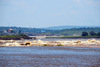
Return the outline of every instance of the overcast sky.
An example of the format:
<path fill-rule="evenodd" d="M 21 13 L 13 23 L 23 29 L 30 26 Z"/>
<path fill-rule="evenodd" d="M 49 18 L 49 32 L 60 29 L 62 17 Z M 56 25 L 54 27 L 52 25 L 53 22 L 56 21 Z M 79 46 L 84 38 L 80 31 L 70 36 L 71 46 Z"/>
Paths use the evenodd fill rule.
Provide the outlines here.
<path fill-rule="evenodd" d="M 69 25 L 86 26 L 100 26 L 100 0 L 0 0 L 0 26 L 10 26 L 27 27 L 45 27 L 58 26 Z"/>

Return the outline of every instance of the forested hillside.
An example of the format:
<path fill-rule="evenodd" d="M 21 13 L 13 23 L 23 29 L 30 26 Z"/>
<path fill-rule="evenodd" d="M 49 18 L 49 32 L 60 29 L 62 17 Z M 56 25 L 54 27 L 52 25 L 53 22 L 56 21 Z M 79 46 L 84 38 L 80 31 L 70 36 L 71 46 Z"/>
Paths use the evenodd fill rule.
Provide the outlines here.
<path fill-rule="evenodd" d="M 15 34 L 19 32 L 20 31 L 22 33 L 29 35 L 62 35 L 71 36 L 75 36 L 82 35 L 80 34 L 84 31 L 88 32 L 93 31 L 97 33 L 98 32 L 100 32 L 100 27 L 90 28 L 89 27 L 85 28 L 76 28 L 68 29 L 56 30 L 52 30 L 37 28 L 32 28 L 18 27 L 0 27 L 0 34 L 6 34 L 7 32 L 7 30 L 8 32 L 10 28 L 11 29 L 15 32 L 12 33 L 16 33 Z M 6 31 L 6 32 L 5 33 L 5 31 Z"/>
<path fill-rule="evenodd" d="M 82 35 L 80 34 L 84 31 L 88 32 L 93 31 L 97 33 L 98 32 L 100 32 L 100 28 L 96 27 L 98 28 L 78 28 L 66 29 L 54 31 L 55 34 L 60 33 L 58 34 L 67 35 Z"/>
<path fill-rule="evenodd" d="M 97 27 L 100 28 L 100 26 L 54 26 L 50 27 L 46 27 L 42 29 L 54 30 L 58 30 L 67 29 L 80 28 L 93 28 Z"/>

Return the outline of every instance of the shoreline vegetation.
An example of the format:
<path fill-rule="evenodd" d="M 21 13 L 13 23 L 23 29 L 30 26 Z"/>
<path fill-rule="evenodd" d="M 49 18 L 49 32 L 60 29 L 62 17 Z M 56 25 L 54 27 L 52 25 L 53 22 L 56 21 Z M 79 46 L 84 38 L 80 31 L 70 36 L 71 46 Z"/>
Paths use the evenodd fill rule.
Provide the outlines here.
<path fill-rule="evenodd" d="M 17 40 L 28 39 L 32 39 L 32 38 L 26 35 L 22 34 L 18 35 L 10 35 L 0 36 L 0 40 Z"/>
<path fill-rule="evenodd" d="M 10 35 L 0 36 L 0 40 L 17 40 L 30 39 L 36 39 L 36 37 L 30 37 L 26 35 L 22 34 L 18 35 Z M 57 37 L 53 36 L 48 36 L 46 37 L 45 35 L 45 38 L 74 38 L 72 39 L 79 38 L 100 38 L 100 36 L 55 36 Z"/>
<path fill-rule="evenodd" d="M 58 37 L 45 37 L 48 38 L 100 38 L 100 36 L 60 36 Z"/>
<path fill-rule="evenodd" d="M 93 35 L 98 34 L 96 35 L 100 35 L 100 27 L 82 27 L 76 28 L 72 27 L 74 28 L 68 28 L 62 29 L 58 30 L 60 29 L 56 30 L 51 30 L 47 28 L 43 29 L 45 28 L 29 28 L 25 27 L 27 28 L 21 27 L 2 27 L 1 25 L 0 30 L 0 36 L 7 35 L 12 35 L 25 34 L 29 36 L 45 36 L 43 35 L 48 36 L 58 36 L 62 35 L 63 36 L 81 36 L 81 35 L 83 31 L 85 35 L 91 35 L 91 34 Z"/>

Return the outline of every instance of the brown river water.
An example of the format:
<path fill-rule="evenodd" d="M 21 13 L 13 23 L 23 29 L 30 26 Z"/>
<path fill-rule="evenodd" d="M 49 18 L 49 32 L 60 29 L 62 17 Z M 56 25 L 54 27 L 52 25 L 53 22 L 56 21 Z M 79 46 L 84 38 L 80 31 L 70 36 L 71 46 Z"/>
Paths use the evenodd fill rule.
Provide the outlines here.
<path fill-rule="evenodd" d="M 0 67 L 100 67 L 100 48 L 85 48 L 83 47 L 84 48 L 80 47 L 61 47 L 57 46 L 55 47 L 51 46 L 50 48 L 50 46 L 42 47 L 36 46 L 38 47 L 1 47 L 0 50 Z"/>
<path fill-rule="evenodd" d="M 95 48 L 91 47 L 93 48 L 79 47 L 72 47 L 56 46 L 32 46 L 30 47 L 0 47 L 0 67 L 100 67 L 100 48 Z M 54 39 L 53 41 L 55 41 Z"/>

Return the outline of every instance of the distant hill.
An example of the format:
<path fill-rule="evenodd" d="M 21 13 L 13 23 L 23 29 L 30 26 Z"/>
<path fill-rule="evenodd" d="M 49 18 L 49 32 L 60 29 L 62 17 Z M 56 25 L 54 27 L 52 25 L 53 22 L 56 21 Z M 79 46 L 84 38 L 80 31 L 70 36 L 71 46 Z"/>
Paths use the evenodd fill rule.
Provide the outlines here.
<path fill-rule="evenodd" d="M 52 32 L 52 30 L 43 29 L 39 28 L 34 28 L 22 27 L 7 27 L 1 26 L 0 29 L 0 36 L 1 34 L 4 35 L 8 33 L 7 31 L 10 29 L 14 29 L 12 30 L 16 33 L 18 33 L 20 29 L 20 32 L 21 32 L 28 35 L 32 36 L 35 35 L 39 35 L 43 33 Z"/>
<path fill-rule="evenodd" d="M 38 35 L 45 35 L 49 36 L 56 35 L 60 35 L 71 36 L 75 36 L 82 35 L 80 34 L 84 31 L 88 32 L 93 31 L 97 33 L 98 32 L 100 32 L 100 27 L 98 27 L 92 26 L 94 27 L 90 26 L 92 27 L 82 26 L 57 26 L 59 27 L 55 27 L 41 28 L 33 28 L 19 27 L 0 27 L 0 35 L 6 35 L 7 34 L 6 30 L 13 29 L 15 32 L 15 34 L 19 32 L 19 30 L 23 33 L 27 35 L 33 36 Z M 8 34 L 9 34 L 9 33 L 8 32 Z"/>
<path fill-rule="evenodd" d="M 79 28 L 89 28 L 87 27 L 92 28 L 99 27 L 100 29 L 100 26 L 55 26 L 51 27 L 46 27 L 42 29 L 54 30 L 61 30 L 66 29 Z"/>
<path fill-rule="evenodd" d="M 57 34 L 69 36 L 77 36 L 82 34 L 82 32 L 86 31 L 87 32 L 94 31 L 96 33 L 100 32 L 100 27 L 93 27 L 95 28 L 91 27 L 92 28 L 89 27 L 87 28 L 78 28 L 66 29 L 60 30 L 56 30 L 52 33 Z"/>

